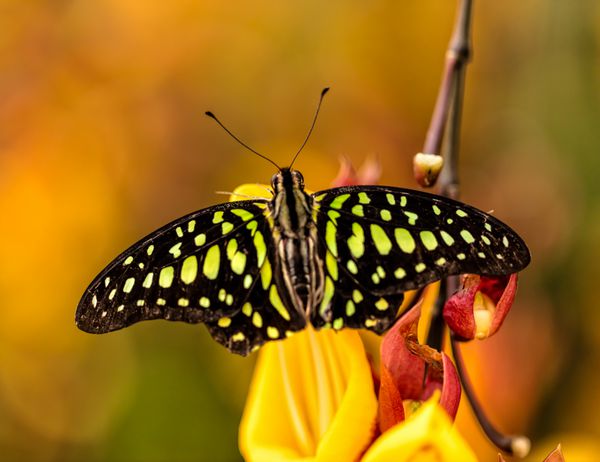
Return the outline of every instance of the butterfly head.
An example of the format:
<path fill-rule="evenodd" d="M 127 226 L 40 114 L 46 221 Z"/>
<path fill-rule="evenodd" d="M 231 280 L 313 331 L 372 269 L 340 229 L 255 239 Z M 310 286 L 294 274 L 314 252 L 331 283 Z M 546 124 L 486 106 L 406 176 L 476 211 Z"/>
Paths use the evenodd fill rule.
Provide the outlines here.
<path fill-rule="evenodd" d="M 281 192 L 284 191 L 304 190 L 304 179 L 302 174 L 298 170 L 294 170 L 287 167 L 282 169 L 272 176 L 271 183 L 273 190 L 276 195 Z"/>

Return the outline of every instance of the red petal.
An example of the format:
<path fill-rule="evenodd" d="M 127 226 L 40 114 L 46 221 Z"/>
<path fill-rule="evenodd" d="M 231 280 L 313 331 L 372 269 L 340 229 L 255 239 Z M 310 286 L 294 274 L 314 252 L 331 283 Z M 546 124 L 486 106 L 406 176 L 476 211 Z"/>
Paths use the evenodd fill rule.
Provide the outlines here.
<path fill-rule="evenodd" d="M 426 400 L 433 394 L 436 389 L 441 391 L 439 404 L 443 407 L 449 416 L 454 419 L 456 415 L 460 401 L 461 393 L 461 384 L 455 366 L 449 357 L 444 353 L 442 353 L 442 360 L 443 374 L 440 382 L 440 377 L 428 376 L 426 387 L 422 395 L 421 400 Z"/>
<path fill-rule="evenodd" d="M 378 412 L 380 433 L 382 433 L 398 423 L 404 420 L 405 417 L 403 404 L 401 395 L 395 385 L 391 375 L 384 365 L 382 365 L 381 372 L 381 384 L 378 397 L 379 403 L 379 410 Z"/>
<path fill-rule="evenodd" d="M 493 320 L 489 335 L 491 336 L 498 331 L 513 304 L 517 288 L 518 276 L 516 273 L 509 276 L 503 291 L 496 304 L 496 311 Z"/>
<path fill-rule="evenodd" d="M 443 385 L 440 400 L 440 404 L 446 411 L 451 418 L 454 419 L 458 410 L 461 394 L 461 385 L 459 377 L 455 367 L 452 361 L 446 354 L 442 353 L 443 367 Z"/>
<path fill-rule="evenodd" d="M 446 302 L 443 311 L 443 316 L 446 323 L 456 336 L 461 339 L 471 339 L 475 338 L 476 327 L 474 317 L 474 312 L 473 308 L 475 295 L 477 291 L 478 283 L 460 290 L 450 297 Z"/>
<path fill-rule="evenodd" d="M 420 399 L 423 391 L 422 388 L 425 371 L 425 361 L 409 351 L 406 345 L 406 338 L 415 327 L 418 322 L 421 310 L 420 309 L 420 303 L 405 313 L 383 338 L 381 346 L 381 359 L 382 369 L 386 368 L 403 399 Z"/>

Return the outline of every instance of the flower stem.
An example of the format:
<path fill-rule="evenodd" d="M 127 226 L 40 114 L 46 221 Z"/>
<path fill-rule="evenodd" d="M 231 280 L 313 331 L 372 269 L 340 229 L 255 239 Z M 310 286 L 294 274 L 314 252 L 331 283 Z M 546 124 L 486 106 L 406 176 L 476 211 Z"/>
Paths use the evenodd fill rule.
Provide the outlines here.
<path fill-rule="evenodd" d="M 472 53 L 470 34 L 473 0 L 461 0 L 452 37 L 447 52 L 444 73 L 434 111 L 423 149 L 423 153 L 438 155 L 444 139 L 443 153 L 444 165 L 437 183 L 440 194 L 457 200 L 459 194 L 459 178 L 458 173 L 460 130 L 461 124 L 466 68 Z M 476 396 L 466 370 L 458 342 L 452 337 L 451 346 L 457 370 L 462 386 L 482 429 L 491 442 L 504 452 L 524 458 L 529 452 L 530 442 L 527 437 L 505 435 L 497 430 L 489 420 Z M 459 281 L 457 276 L 451 276 L 445 280 L 445 290 L 441 290 L 436 309 L 442 310 L 446 300 L 459 289 Z M 428 338 L 428 344 L 441 344 L 443 333 L 443 316 L 434 316 Z"/>
<path fill-rule="evenodd" d="M 446 290 L 447 280 L 443 279 L 440 283 L 439 295 L 433 308 L 433 312 L 431 317 L 430 326 L 427 336 L 426 343 L 429 346 L 439 351 L 442 351 L 445 331 L 445 326 L 443 316 L 443 309 L 446 298 L 447 288 Z"/>
<path fill-rule="evenodd" d="M 445 113 L 450 118 L 445 119 L 440 138 L 444 133 L 443 129 L 447 130 L 443 154 L 445 159 L 445 165 L 441 172 L 439 184 L 440 194 L 455 199 L 459 193 L 458 169 L 460 132 L 464 91 L 466 68 L 472 53 L 472 47 L 470 37 L 470 31 L 472 11 L 472 0 L 461 0 L 460 6 L 453 34 L 446 55 L 446 66 L 444 80 L 440 93 L 446 90 L 449 94 L 447 99 Z M 438 100 L 438 104 L 440 99 L 446 100 L 440 96 Z"/>
<path fill-rule="evenodd" d="M 451 343 L 454 360 L 459 377 L 464 391 L 476 417 L 483 431 L 490 441 L 501 450 L 509 454 L 519 457 L 524 457 L 529 453 L 530 445 L 530 441 L 527 437 L 519 435 L 506 435 L 497 430 L 488 418 L 474 392 L 472 384 L 468 376 L 458 341 L 452 338 Z"/>
<path fill-rule="evenodd" d="M 458 145 L 465 75 L 465 69 L 471 55 L 470 31 L 472 4 L 472 0 L 462 0 L 457 16 L 453 33 L 446 55 L 445 64 L 441 83 L 432 117 L 425 140 L 422 152 L 415 157 L 415 177 L 422 186 L 434 186 L 439 170 L 433 167 L 441 164 L 441 151 L 444 134 L 448 131 L 444 152 L 444 157 L 451 168 L 445 167 L 446 174 L 456 171 L 457 159 L 452 155 L 458 153 Z M 452 186 L 454 178 L 446 178 L 446 183 Z M 454 197 L 452 192 L 448 190 L 450 197 Z"/>
<path fill-rule="evenodd" d="M 473 1 L 469 0 L 461 0 L 452 37 L 446 55 L 446 62 L 442 81 L 424 148 L 424 152 L 438 154 L 446 128 L 447 134 L 444 149 L 445 163 L 438 182 L 439 194 L 450 198 L 457 199 L 459 195 L 459 179 L 458 175 L 459 145 L 466 67 L 472 52 L 470 33 Z M 441 345 L 444 331 L 444 321 L 442 315 L 443 307 L 447 298 L 457 291 L 459 285 L 457 276 L 452 276 L 447 278 L 435 308 L 439 311 L 432 321 L 431 328 L 428 337 L 428 343 Z M 435 340 L 434 335 L 440 335 L 439 339 Z"/>

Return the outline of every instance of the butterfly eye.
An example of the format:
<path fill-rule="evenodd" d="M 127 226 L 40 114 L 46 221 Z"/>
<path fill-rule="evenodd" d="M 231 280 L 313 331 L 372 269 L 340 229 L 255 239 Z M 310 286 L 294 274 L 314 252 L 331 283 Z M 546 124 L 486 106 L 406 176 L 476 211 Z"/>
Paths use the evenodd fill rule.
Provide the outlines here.
<path fill-rule="evenodd" d="M 280 177 L 280 173 L 278 172 L 273 175 L 271 179 L 271 185 L 273 189 L 275 189 L 278 182 L 279 182 L 278 178 Z"/>
<path fill-rule="evenodd" d="M 293 171 L 292 174 L 295 180 L 299 186 L 303 188 L 304 186 L 304 178 L 302 174 L 298 171 Z"/>

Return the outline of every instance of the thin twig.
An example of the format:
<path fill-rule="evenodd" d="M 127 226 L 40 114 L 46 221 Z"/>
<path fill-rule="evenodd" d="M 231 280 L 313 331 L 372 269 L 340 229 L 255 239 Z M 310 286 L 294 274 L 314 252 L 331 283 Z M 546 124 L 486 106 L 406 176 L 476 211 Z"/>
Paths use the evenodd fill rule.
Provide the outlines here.
<path fill-rule="evenodd" d="M 443 79 L 423 152 L 431 154 L 439 154 L 441 144 L 444 139 L 444 165 L 438 181 L 438 188 L 441 195 L 455 199 L 459 197 L 459 176 L 458 172 L 461 125 L 466 69 L 472 53 L 470 34 L 472 7 L 472 0 L 461 0 L 454 31 L 446 56 L 446 63 Z M 495 428 L 488 418 L 475 394 L 474 390 L 466 370 L 458 342 L 452 337 L 451 345 L 456 367 L 466 396 L 483 430 L 492 443 L 506 453 L 524 456 L 529 450 L 529 441 L 526 437 L 505 435 Z M 459 281 L 457 276 L 447 277 L 445 291 L 441 293 L 437 305 L 442 307 L 447 299 L 459 289 Z M 435 319 L 443 321 L 438 315 Z"/>
<path fill-rule="evenodd" d="M 431 124 L 425 144 L 425 150 L 428 145 L 432 145 L 438 154 L 446 129 L 447 134 L 444 152 L 445 164 L 438 182 L 438 188 L 441 195 L 456 199 L 459 194 L 459 182 L 458 173 L 459 151 L 460 125 L 462 114 L 466 65 L 471 57 L 471 47 L 470 32 L 472 8 L 472 0 L 461 0 L 452 37 L 447 52 L 444 73 Z M 443 334 L 443 318 L 441 314 L 445 301 L 458 290 L 458 276 L 447 277 L 445 289 L 440 292 L 440 299 L 436 306 L 438 312 L 433 314 L 431 331 Z M 430 335 L 428 339 L 441 345 L 442 339 L 433 340 Z"/>
<path fill-rule="evenodd" d="M 447 172 L 456 171 L 457 163 L 458 144 L 464 84 L 465 68 L 471 57 L 471 51 L 470 28 L 471 22 L 472 0 L 463 0 L 459 9 L 453 33 L 446 55 L 445 64 L 441 83 L 432 117 L 424 143 L 423 151 L 415 157 L 415 177 L 421 185 L 427 187 L 435 185 L 439 170 L 430 167 L 435 164 L 440 165 L 442 160 L 441 153 L 442 144 L 446 131 L 448 131 L 444 153 L 445 163 L 450 166 L 443 169 Z M 423 166 L 417 163 L 423 161 Z"/>
<path fill-rule="evenodd" d="M 466 72 L 466 67 L 472 55 L 472 46 L 470 36 L 472 5 L 472 0 L 463 0 L 457 20 L 457 24 L 452 37 L 447 55 L 447 59 L 453 63 L 453 76 L 451 92 L 451 111 L 447 127 L 447 134 L 444 152 L 445 167 L 442 171 L 439 183 L 440 193 L 448 197 L 457 198 L 459 194 L 458 165 L 460 142 L 460 136 Z"/>
<path fill-rule="evenodd" d="M 453 338 L 451 341 L 452 351 L 457 371 L 460 378 L 463 390 L 469 401 L 476 417 L 482 429 L 490 441 L 501 450 L 511 455 L 516 455 L 523 458 L 529 452 L 530 442 L 528 438 L 518 435 L 506 435 L 498 431 L 488 418 L 475 394 L 474 389 L 466 371 L 464 362 L 458 341 Z"/>

